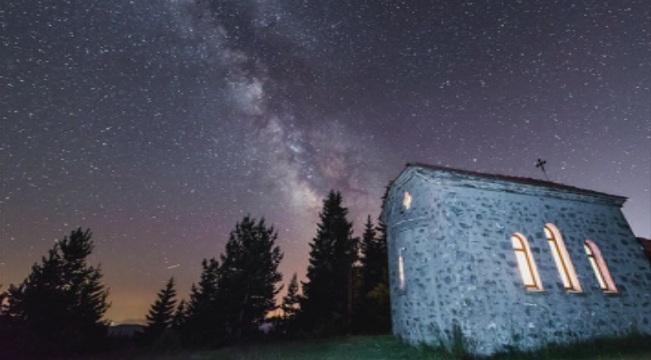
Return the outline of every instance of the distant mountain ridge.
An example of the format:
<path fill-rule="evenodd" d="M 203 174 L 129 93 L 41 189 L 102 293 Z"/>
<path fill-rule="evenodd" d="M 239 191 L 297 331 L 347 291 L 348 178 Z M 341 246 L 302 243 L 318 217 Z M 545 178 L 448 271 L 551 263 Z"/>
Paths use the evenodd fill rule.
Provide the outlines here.
<path fill-rule="evenodd" d="M 145 326 L 140 324 L 117 324 L 109 326 L 108 331 L 108 337 L 126 337 L 130 338 L 135 336 L 140 333 L 144 332 Z"/>

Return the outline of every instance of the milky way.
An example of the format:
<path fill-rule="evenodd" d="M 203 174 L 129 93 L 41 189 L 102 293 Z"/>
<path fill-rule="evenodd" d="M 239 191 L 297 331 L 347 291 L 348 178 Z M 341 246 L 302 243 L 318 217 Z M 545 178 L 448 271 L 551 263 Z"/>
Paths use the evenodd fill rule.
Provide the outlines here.
<path fill-rule="evenodd" d="M 651 236 L 651 53 L 651 5 L 645 1 L 449 1 L 304 1 L 286 0 L 8 1 L 0 3 L 0 148 L 1 184 L 0 285 L 19 281 L 55 241 L 77 226 L 92 228 L 97 246 L 93 261 L 102 263 L 113 305 L 108 315 L 113 320 L 141 318 L 158 289 L 169 276 L 176 276 L 183 294 L 198 277 L 201 258 L 219 255 L 231 228 L 246 213 L 265 218 L 277 227 L 285 257 L 281 269 L 287 276 L 305 271 L 308 240 L 313 236 L 321 200 L 330 188 L 341 190 L 358 228 L 367 214 L 377 217 L 384 188 L 408 161 L 416 161 L 511 175 L 542 177 L 534 165 L 538 156 L 548 160 L 548 174 L 553 181 L 630 197 L 624 210 L 638 236 Z"/>

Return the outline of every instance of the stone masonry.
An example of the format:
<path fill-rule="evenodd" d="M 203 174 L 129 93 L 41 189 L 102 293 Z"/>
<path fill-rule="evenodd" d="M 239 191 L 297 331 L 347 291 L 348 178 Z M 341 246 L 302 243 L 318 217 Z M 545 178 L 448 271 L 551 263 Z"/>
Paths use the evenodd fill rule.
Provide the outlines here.
<path fill-rule="evenodd" d="M 393 333 L 408 343 L 452 347 L 456 339 L 462 338 L 468 351 L 481 356 L 509 349 L 531 350 L 549 343 L 564 343 L 596 337 L 625 335 L 633 331 L 651 334 L 651 267 L 621 211 L 625 198 L 538 180 L 485 174 L 419 164 L 409 164 L 390 186 L 383 213 L 388 233 L 390 285 Z M 560 231 L 582 287 L 581 293 L 568 293 L 564 288 L 543 230 L 546 223 L 553 223 Z M 526 236 L 544 288 L 541 292 L 527 291 L 523 286 L 510 238 L 516 231 Z M 583 244 L 588 238 L 599 246 L 618 289 L 618 294 L 607 294 L 602 291 L 586 256 Z M 404 281 L 401 289 L 398 256 L 402 256 Z M 409 209 L 403 204 L 406 191 L 410 198 Z"/>

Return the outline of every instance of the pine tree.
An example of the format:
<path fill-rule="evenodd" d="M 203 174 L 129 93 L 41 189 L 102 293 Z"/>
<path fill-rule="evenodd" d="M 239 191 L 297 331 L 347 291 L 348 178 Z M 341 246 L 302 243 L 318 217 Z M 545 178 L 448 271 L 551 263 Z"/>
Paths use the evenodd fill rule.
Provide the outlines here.
<path fill-rule="evenodd" d="M 234 342 L 244 337 L 255 336 L 258 332 L 259 325 L 263 322 L 267 313 L 276 308 L 275 297 L 280 290 L 277 284 L 283 279 L 277 268 L 283 256 L 276 243 L 277 233 L 273 227 L 267 227 L 263 218 L 258 222 L 246 215 L 241 222 L 237 223 L 228 240 L 225 253 L 221 257 L 219 288 L 224 309 L 227 341 Z"/>
<path fill-rule="evenodd" d="M 5 316 L 7 304 L 6 305 L 6 300 L 8 297 L 8 293 L 5 291 L 0 291 L 0 321 L 2 321 L 4 316 Z M 0 284 L 0 289 L 2 289 L 3 284 Z"/>
<path fill-rule="evenodd" d="M 294 273 L 292 277 L 288 286 L 287 294 L 283 298 L 283 302 L 281 307 L 283 311 L 283 316 L 284 320 L 289 321 L 294 320 L 300 309 L 300 300 L 299 287 L 296 273 Z"/>
<path fill-rule="evenodd" d="M 146 337 L 150 340 L 154 340 L 160 337 L 163 332 L 170 327 L 171 327 L 176 303 L 176 291 L 174 287 L 174 279 L 170 278 L 163 289 L 158 292 L 158 296 L 156 300 L 152 305 L 146 317 L 147 323 L 145 330 Z"/>
<path fill-rule="evenodd" d="M 18 336 L 27 351 L 37 351 L 44 355 L 82 352 L 99 347 L 106 333 L 107 325 L 102 318 L 109 305 L 106 300 L 109 292 L 101 283 L 102 276 L 100 268 L 88 265 L 87 260 L 93 249 L 90 230 L 83 231 L 79 228 L 53 246 L 46 257 L 42 258 L 41 263 L 35 263 L 28 277 L 18 286 L 11 285 L 8 291 L 6 313 L 15 323 Z"/>
<path fill-rule="evenodd" d="M 0 355 L 9 358 L 17 357 L 15 346 L 15 342 L 13 338 L 8 316 L 6 316 L 6 305 L 7 291 L 0 291 Z M 0 289 L 2 289 L 2 285 L 0 283 Z"/>
<path fill-rule="evenodd" d="M 310 255 L 307 276 L 307 282 L 303 283 L 304 297 L 301 306 L 301 315 L 300 322 L 305 329 L 318 335 L 343 334 L 350 331 L 352 314 L 353 274 L 353 265 L 357 258 L 357 239 L 353 237 L 353 224 L 347 220 L 347 209 L 342 206 L 342 195 L 332 190 L 324 201 L 316 236 L 310 244 Z"/>
<path fill-rule="evenodd" d="M 378 226 L 374 227 L 369 214 L 366 225 L 361 246 L 361 258 L 362 284 L 360 292 L 360 298 L 357 303 L 358 309 L 356 318 L 358 325 L 356 328 L 364 332 L 372 332 L 376 333 L 388 331 L 390 316 L 388 285 L 388 264 L 385 226 L 380 220 Z"/>
<path fill-rule="evenodd" d="M 2 315 L 4 314 L 5 304 L 5 299 L 7 298 L 7 294 L 6 291 L 0 291 L 0 315 Z M 0 284 L 0 289 L 2 289 L 3 284 Z"/>
<path fill-rule="evenodd" d="M 369 214 L 362 237 L 361 247 L 361 262 L 363 278 L 363 285 L 362 290 L 363 294 L 367 294 L 378 281 L 379 274 L 378 273 L 380 269 L 376 266 L 377 247 L 376 230 Z"/>
<path fill-rule="evenodd" d="M 189 345 L 221 345 L 223 337 L 223 310 L 220 305 L 219 299 L 218 288 L 220 265 L 216 259 L 212 258 L 202 260 L 202 269 L 199 284 L 193 284 L 191 288 L 190 297 L 186 312 L 186 320 L 181 328 L 182 341 Z"/>
<path fill-rule="evenodd" d="M 365 297 L 373 304 L 369 307 L 371 310 L 374 318 L 370 321 L 371 327 L 371 332 L 388 332 L 391 328 L 391 316 L 388 265 L 388 253 L 387 230 L 386 225 L 380 216 L 377 221 L 376 234 L 376 244 L 373 263 L 375 268 L 376 279 L 374 277 L 375 285 L 370 290 Z M 388 196 L 389 186 L 387 186 L 382 197 L 382 208 L 383 210 Z"/>
<path fill-rule="evenodd" d="M 298 328 L 297 325 L 297 318 L 300 311 L 300 306 L 301 296 L 299 293 L 299 285 L 296 273 L 294 273 L 289 283 L 286 295 L 283 298 L 281 306 L 282 312 L 282 316 L 278 321 L 278 330 L 284 334 L 292 334 L 296 332 Z"/>
<path fill-rule="evenodd" d="M 173 316 L 172 323 L 171 327 L 176 330 L 181 330 L 185 325 L 187 321 L 188 317 L 188 310 L 186 301 L 182 299 L 178 304 Z"/>

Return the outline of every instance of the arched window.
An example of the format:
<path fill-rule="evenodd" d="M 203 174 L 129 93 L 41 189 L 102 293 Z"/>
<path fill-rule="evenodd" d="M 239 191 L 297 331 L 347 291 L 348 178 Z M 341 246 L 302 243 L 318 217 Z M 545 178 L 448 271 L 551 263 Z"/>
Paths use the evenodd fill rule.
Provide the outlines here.
<path fill-rule="evenodd" d="M 406 210 L 410 209 L 412 202 L 412 195 L 408 192 L 404 192 L 403 201 L 403 206 L 405 210 Z"/>
<path fill-rule="evenodd" d="M 585 240 L 584 247 L 590 263 L 592 267 L 601 289 L 607 293 L 617 293 L 618 291 L 598 246 L 592 240 Z"/>
<path fill-rule="evenodd" d="M 513 249 L 515 253 L 519 271 L 525 288 L 530 291 L 539 291 L 543 290 L 542 284 L 526 238 L 521 233 L 516 233 L 511 237 Z"/>
<path fill-rule="evenodd" d="M 559 230 L 552 224 L 546 224 L 544 229 L 545 235 L 547 239 L 561 279 L 566 290 L 570 292 L 581 292 L 582 289 L 569 255 L 564 243 L 563 238 Z"/>

